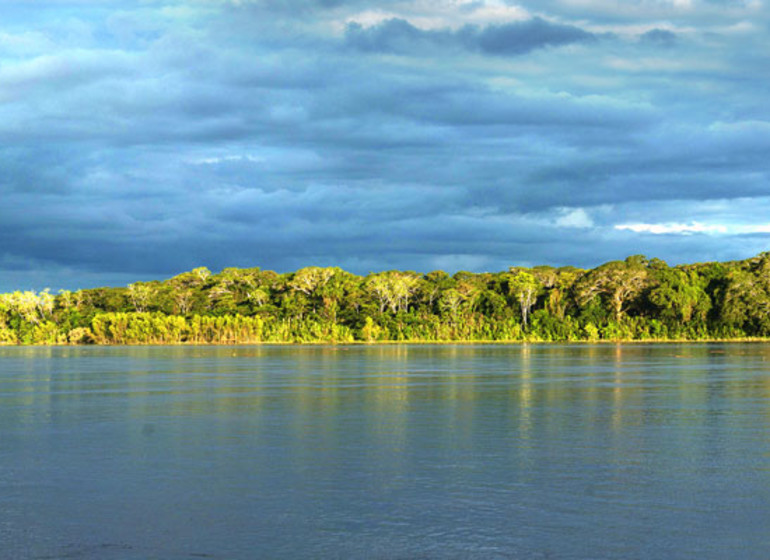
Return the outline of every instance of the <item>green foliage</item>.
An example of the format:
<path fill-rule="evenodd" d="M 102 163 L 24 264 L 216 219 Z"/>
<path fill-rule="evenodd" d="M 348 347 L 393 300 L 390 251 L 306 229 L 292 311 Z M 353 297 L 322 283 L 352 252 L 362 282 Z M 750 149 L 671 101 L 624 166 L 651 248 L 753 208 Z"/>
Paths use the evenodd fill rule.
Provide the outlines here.
<path fill-rule="evenodd" d="M 58 326 L 54 323 L 50 321 L 46 321 L 36 324 L 28 334 L 28 339 L 30 344 L 39 345 L 53 345 L 67 342 L 66 335 L 61 335 Z"/>
<path fill-rule="evenodd" d="M 545 309 L 539 309 L 532 314 L 531 334 L 538 340 L 547 341 L 575 341 L 581 339 L 579 323 L 575 318 L 568 316 L 560 318 L 551 314 Z"/>
<path fill-rule="evenodd" d="M 537 277 L 533 274 L 524 270 L 518 269 L 511 271 L 511 276 L 508 282 L 510 293 L 519 304 L 524 330 L 528 325 L 528 319 L 529 313 L 535 303 L 538 296 L 543 286 Z"/>
<path fill-rule="evenodd" d="M 0 294 L 0 344 L 228 344 L 274 342 L 486 341 L 598 341 L 733 338 L 770 336 L 770 252 L 751 259 L 727 263 L 708 263 L 671 267 L 661 260 L 635 256 L 587 270 L 570 267 L 512 268 L 507 272 L 475 274 L 463 271 L 451 276 L 440 270 L 421 275 L 410 271 L 390 271 L 358 276 L 337 268 L 308 267 L 286 275 L 258 269 L 228 268 L 217 274 L 200 267 L 164 281 L 138 282 L 125 287 L 60 292 L 56 297 L 47 291 Z"/>
<path fill-rule="evenodd" d="M 362 340 L 366 342 L 373 342 L 382 340 L 385 333 L 384 329 L 374 322 L 372 318 L 367 316 L 364 325 L 360 330 L 359 340 Z"/>
<path fill-rule="evenodd" d="M 2 325 L 0 328 L 0 345 L 13 345 L 18 343 L 18 337 L 17 333 L 13 330 L 6 326 Z"/>
<path fill-rule="evenodd" d="M 589 322 L 589 323 L 585 324 L 583 328 L 583 339 L 590 341 L 595 341 L 599 340 L 599 330 L 594 324 Z"/>

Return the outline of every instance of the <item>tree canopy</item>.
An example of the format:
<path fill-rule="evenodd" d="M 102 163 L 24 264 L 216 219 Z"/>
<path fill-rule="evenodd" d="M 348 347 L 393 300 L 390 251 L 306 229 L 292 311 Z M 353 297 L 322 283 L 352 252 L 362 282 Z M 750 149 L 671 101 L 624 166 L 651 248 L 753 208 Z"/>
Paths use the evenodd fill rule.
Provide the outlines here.
<path fill-rule="evenodd" d="M 335 267 L 308 267 L 282 274 L 257 268 L 227 268 L 215 274 L 203 266 L 165 280 L 58 293 L 26 291 L 0 294 L 0 344 L 130 344 L 389 341 L 524 341 L 631 340 L 698 340 L 724 338 L 770 337 L 770 252 L 747 260 L 722 263 L 700 263 L 671 267 L 661 260 L 637 255 L 586 270 L 573 267 L 511 267 L 507 272 L 485 273 L 431 271 L 425 274 L 393 270 L 359 276 Z"/>

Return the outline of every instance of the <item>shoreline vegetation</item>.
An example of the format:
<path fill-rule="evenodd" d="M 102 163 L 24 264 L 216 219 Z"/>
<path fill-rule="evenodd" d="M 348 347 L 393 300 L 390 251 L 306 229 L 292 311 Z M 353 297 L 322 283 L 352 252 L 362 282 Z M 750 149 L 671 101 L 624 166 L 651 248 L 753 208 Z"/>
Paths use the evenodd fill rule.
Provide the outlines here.
<path fill-rule="evenodd" d="M 137 282 L 124 287 L 86 289 L 73 292 L 28 291 L 0 294 L 0 345 L 129 345 L 311 343 L 349 344 L 354 343 L 466 343 L 767 341 L 770 337 L 770 253 L 740 261 L 700 263 L 670 267 L 659 259 L 637 255 L 589 269 L 570 267 L 512 267 L 506 271 L 494 273 L 388 271 L 359 276 L 335 267 L 308 267 L 282 274 L 257 268 L 226 268 L 215 275 L 204 266 L 163 281 Z"/>

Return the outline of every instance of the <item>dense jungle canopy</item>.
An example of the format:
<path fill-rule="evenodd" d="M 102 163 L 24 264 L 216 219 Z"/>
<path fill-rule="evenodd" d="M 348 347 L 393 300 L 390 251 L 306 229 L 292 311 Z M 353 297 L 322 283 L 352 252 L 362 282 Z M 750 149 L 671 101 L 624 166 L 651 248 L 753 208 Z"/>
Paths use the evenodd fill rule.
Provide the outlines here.
<path fill-rule="evenodd" d="M 282 274 L 267 270 L 227 268 L 216 274 L 201 267 L 166 280 L 58 293 L 24 291 L 0 295 L 0 344 L 138 344 L 298 342 L 463 341 L 694 340 L 770 337 L 770 252 L 742 261 L 700 263 L 670 267 L 663 261 L 638 255 L 585 270 L 572 267 L 515 267 L 496 273 L 388 271 L 359 276 L 337 268 L 308 267 Z"/>

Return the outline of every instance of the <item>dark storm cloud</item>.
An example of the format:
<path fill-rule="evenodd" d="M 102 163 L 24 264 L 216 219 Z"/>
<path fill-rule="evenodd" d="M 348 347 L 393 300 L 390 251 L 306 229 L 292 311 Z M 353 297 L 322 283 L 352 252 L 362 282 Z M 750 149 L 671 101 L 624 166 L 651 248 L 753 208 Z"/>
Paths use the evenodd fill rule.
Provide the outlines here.
<path fill-rule="evenodd" d="M 539 48 L 591 41 L 597 39 L 594 35 L 577 27 L 550 23 L 540 18 L 534 18 L 529 21 L 482 27 L 467 25 L 456 31 L 440 30 L 421 30 L 403 19 L 393 18 L 376 25 L 366 28 L 357 23 L 350 23 L 346 30 L 346 40 L 350 46 L 364 51 L 387 52 L 411 54 L 418 52 L 439 49 L 464 49 L 497 55 L 522 55 Z"/>
<path fill-rule="evenodd" d="M 363 51 L 378 52 L 396 52 L 411 53 L 422 50 L 438 48 L 453 48 L 462 45 L 454 33 L 446 31 L 426 31 L 419 29 L 403 19 L 393 18 L 365 29 L 361 24 L 355 22 L 348 24 L 346 31 L 346 40 L 349 46 Z"/>
<path fill-rule="evenodd" d="M 513 264 L 574 264 L 587 266 L 641 252 L 674 262 L 743 257 L 762 250 L 767 238 L 760 227 L 770 209 L 770 118 L 766 102 L 766 35 L 757 27 L 767 14 L 745 5 L 694 4 L 689 14 L 664 1 L 633 3 L 634 17 L 606 14 L 608 3 L 586 3 L 584 17 L 575 17 L 574 8 L 551 1 L 506 21 L 499 3 L 370 2 L 230 2 L 84 3 L 46 2 L 36 10 L 17 3 L 0 30 L 0 289 L 84 286 L 169 276 L 192 267 L 258 266 L 286 271 L 312 264 L 342 266 L 358 273 L 390 268 L 501 270 Z M 741 227 L 732 234 L 651 234 L 644 224 L 693 222 Z M 615 229 L 626 223 L 643 224 L 637 231 Z M 668 24 L 660 14 L 680 14 Z"/>
<path fill-rule="evenodd" d="M 575 26 L 552 24 L 540 18 L 535 18 L 530 21 L 503 25 L 493 25 L 480 30 L 475 36 L 478 45 L 483 52 L 501 55 L 514 55 L 523 54 L 535 49 L 550 46 L 557 46 L 594 40 L 594 35 Z"/>

